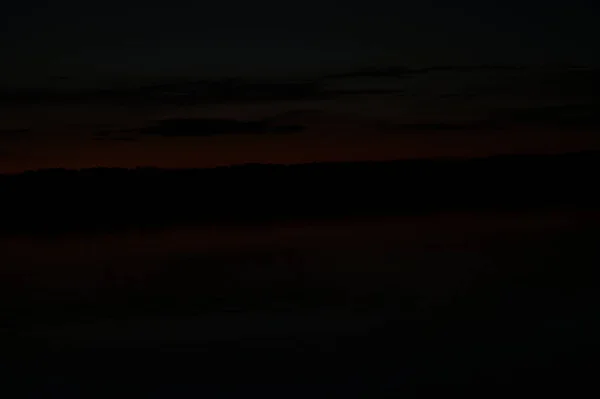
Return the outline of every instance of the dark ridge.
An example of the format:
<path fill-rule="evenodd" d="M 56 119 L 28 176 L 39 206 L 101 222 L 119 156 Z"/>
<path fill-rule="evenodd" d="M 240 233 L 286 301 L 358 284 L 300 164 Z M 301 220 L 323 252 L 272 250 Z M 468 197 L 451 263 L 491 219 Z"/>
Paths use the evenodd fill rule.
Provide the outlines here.
<path fill-rule="evenodd" d="M 251 164 L 210 169 L 100 168 L 77 170 L 53 169 L 30 171 L 17 175 L 0 175 L 0 191 L 5 211 L 0 229 L 1 233 L 107 230 L 131 227 L 158 227 L 167 225 L 229 223 L 265 223 L 285 220 L 335 218 L 356 216 L 399 215 L 448 211 L 475 210 L 523 210 L 548 207 L 598 207 L 600 196 L 595 188 L 595 171 L 600 170 L 600 151 L 554 155 L 512 155 L 475 159 L 442 159 L 369 162 L 318 163 L 295 165 Z"/>

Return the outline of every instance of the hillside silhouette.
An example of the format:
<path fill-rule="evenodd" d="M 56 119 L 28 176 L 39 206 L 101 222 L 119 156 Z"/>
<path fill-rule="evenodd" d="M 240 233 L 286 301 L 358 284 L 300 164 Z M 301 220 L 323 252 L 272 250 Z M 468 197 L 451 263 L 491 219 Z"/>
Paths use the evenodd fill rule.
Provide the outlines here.
<path fill-rule="evenodd" d="M 445 211 L 533 209 L 543 207 L 595 207 L 600 201 L 594 186 L 594 175 L 600 164 L 600 151 L 567 154 L 498 156 L 478 159 L 440 159 L 379 162 L 318 163 L 294 165 L 251 164 L 210 169 L 100 168 L 78 170 L 50 169 L 0 176 L 0 189 L 5 211 L 0 231 L 7 233 L 40 231 L 51 233 L 66 230 L 106 230 L 130 227 L 155 227 L 169 225 L 227 223 L 265 223 L 297 219 L 341 218 L 353 216 L 396 215 Z"/>

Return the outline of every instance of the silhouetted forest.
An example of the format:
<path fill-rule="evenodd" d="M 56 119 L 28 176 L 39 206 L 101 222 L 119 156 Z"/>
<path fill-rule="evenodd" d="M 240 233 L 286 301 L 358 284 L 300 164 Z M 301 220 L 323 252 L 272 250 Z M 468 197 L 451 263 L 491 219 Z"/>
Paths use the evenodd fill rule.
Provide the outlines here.
<path fill-rule="evenodd" d="M 207 169 L 184 169 L 170 170 L 151 168 L 122 169 L 118 168 L 98 168 L 79 170 L 51 169 L 0 176 L 0 190 L 4 211 L 1 228 L 4 233 L 90 229 L 99 230 L 134 227 L 206 223 L 247 223 L 302 219 L 401 214 L 461 210 L 507 210 L 562 206 L 593 207 L 600 203 L 600 196 L 594 184 L 596 171 L 600 169 L 600 152 L 590 151 L 556 155 L 529 155 L 499 156 L 477 159 L 406 160 L 385 162 L 317 163 L 297 165 L 275 165 L 255 164 Z"/>

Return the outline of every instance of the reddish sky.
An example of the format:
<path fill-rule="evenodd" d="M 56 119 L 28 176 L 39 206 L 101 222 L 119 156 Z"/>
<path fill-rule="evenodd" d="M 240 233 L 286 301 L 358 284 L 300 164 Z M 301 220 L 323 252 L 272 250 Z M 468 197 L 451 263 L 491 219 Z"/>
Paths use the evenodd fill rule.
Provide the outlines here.
<path fill-rule="evenodd" d="M 208 2 L 171 0 L 163 4 L 145 1 L 28 1 L 8 2 L 0 14 L 0 173 L 52 167 L 125 166 L 189 167 L 251 162 L 305 162 L 325 160 L 380 159 L 450 155 L 472 156 L 519 151 L 532 152 L 598 148 L 595 133 L 600 131 L 600 54 L 597 50 L 598 1 L 576 0 L 551 2 L 506 0 L 493 2 L 462 0 L 397 1 L 393 0 L 347 1 L 305 0 L 292 7 L 275 0 Z M 180 118 L 223 118 L 229 122 L 200 121 L 193 138 L 179 138 L 177 129 L 154 129 L 155 136 L 146 136 L 147 129 L 166 120 L 181 126 Z M 272 124 L 302 126 L 303 131 L 285 135 L 274 134 Z M 259 125 L 233 121 L 263 121 Z M 447 126 L 461 123 L 465 129 Z"/>
<path fill-rule="evenodd" d="M 4 107 L 0 109 L 0 174 L 40 168 L 125 167 L 147 166 L 168 167 L 205 167 L 253 162 L 284 163 L 349 160 L 369 160 L 445 156 L 482 156 L 501 153 L 552 152 L 600 149 L 600 105 L 596 94 L 600 86 L 600 71 L 592 69 L 536 67 L 507 69 L 499 68 L 462 68 L 418 69 L 408 74 L 401 70 L 383 78 L 378 71 L 357 71 L 346 77 L 312 77 L 298 83 L 280 79 L 230 82 L 218 81 L 203 83 L 184 81 L 159 88 L 137 87 L 105 93 L 92 88 L 87 92 L 58 91 L 48 94 L 22 94 L 4 99 Z M 166 122 L 214 120 L 240 121 L 239 127 L 213 131 L 203 125 L 186 133 L 193 137 L 179 137 L 179 128 L 159 129 L 149 136 L 147 128 Z M 263 131 L 247 130 L 247 121 L 264 121 L 268 127 Z M 276 134 L 271 130 L 284 126 L 300 126 L 303 130 Z"/>
<path fill-rule="evenodd" d="M 20 156 L 6 156 L 0 162 L 1 173 L 12 173 L 33 169 L 59 167 L 63 168 L 156 166 L 172 168 L 203 167 L 255 162 L 264 163 L 299 163 L 319 161 L 382 160 L 444 156 L 483 156 L 495 154 L 575 151 L 589 149 L 600 149 L 600 138 L 597 133 L 575 132 L 544 132 L 520 130 L 479 134 L 455 133 L 446 135 L 426 132 L 417 132 L 394 135 L 390 134 L 372 133 L 367 139 L 357 135 L 345 135 L 334 132 L 299 133 L 288 136 L 272 137 L 245 137 L 241 138 L 225 137 L 164 139 L 152 137 L 142 143 L 123 141 L 108 141 L 87 143 L 82 140 L 75 140 L 65 143 L 41 140 L 35 143 L 28 142 L 14 145 L 14 151 L 22 151 Z"/>

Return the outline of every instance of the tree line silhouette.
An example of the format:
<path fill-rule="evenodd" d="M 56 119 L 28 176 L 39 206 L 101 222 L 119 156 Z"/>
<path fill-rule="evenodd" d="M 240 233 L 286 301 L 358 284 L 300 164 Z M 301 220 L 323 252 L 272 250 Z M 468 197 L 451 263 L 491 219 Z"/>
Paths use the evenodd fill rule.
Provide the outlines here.
<path fill-rule="evenodd" d="M 488 209 L 495 210 L 528 209 L 553 206 L 595 207 L 600 203 L 595 184 L 595 171 L 600 170 L 600 150 L 556 155 L 516 155 L 471 159 L 440 159 L 367 162 L 319 163 L 295 165 L 250 164 L 209 169 L 95 168 L 78 170 L 52 169 L 29 171 L 16 175 L 0 175 L 0 194 L 3 206 L 3 216 L 0 231 L 6 233 L 41 231 L 52 233 L 67 230 L 106 230 L 129 227 L 142 228 L 178 224 L 217 223 L 267 223 L 271 221 L 379 215 L 401 215 L 430 212 Z"/>

